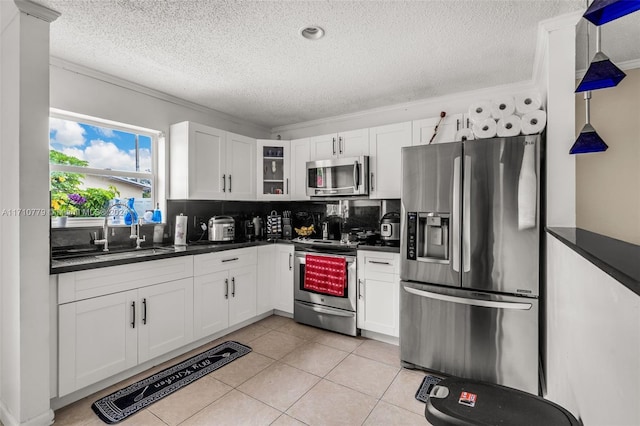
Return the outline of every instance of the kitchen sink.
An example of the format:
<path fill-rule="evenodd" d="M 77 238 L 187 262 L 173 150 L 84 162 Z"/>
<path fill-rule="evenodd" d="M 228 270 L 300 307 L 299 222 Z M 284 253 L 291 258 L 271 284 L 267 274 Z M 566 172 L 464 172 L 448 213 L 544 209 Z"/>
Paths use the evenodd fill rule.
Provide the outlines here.
<path fill-rule="evenodd" d="M 91 256 L 85 253 L 71 254 L 66 254 L 63 256 L 55 256 L 51 259 L 57 263 L 63 265 L 75 265 L 87 263 L 101 262 L 114 260 L 131 259 L 176 252 L 174 246 L 168 246 L 166 247 L 160 247 L 137 249 L 133 249 L 125 251 L 97 252 L 92 252 Z"/>

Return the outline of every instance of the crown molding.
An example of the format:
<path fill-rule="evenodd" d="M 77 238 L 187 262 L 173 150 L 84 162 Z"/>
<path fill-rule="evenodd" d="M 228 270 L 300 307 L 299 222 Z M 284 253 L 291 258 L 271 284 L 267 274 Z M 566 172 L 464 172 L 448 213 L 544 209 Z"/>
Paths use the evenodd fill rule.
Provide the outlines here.
<path fill-rule="evenodd" d="M 523 81 L 519 82 L 462 92 L 455 93 L 398 104 L 389 105 L 372 109 L 363 110 L 358 112 L 334 116 L 276 127 L 272 128 L 272 134 L 281 133 L 288 131 L 302 129 L 331 123 L 332 124 L 348 121 L 364 117 L 385 113 L 408 110 L 418 110 L 436 106 L 437 107 L 445 103 L 467 102 L 471 99 L 475 100 L 482 99 L 492 99 L 498 96 L 507 95 L 537 89 L 533 81 Z"/>
<path fill-rule="evenodd" d="M 16 7 L 22 12 L 40 19 L 50 23 L 54 21 L 62 14 L 54 10 L 33 2 L 28 0 L 14 0 Z"/>
<path fill-rule="evenodd" d="M 211 108 L 179 98 L 175 96 L 153 89 L 132 82 L 109 74 L 52 56 L 50 58 L 50 65 L 59 68 L 95 79 L 110 84 L 143 94 L 151 97 L 181 106 L 210 115 L 221 120 L 225 120 L 237 125 L 251 128 L 259 132 L 267 133 L 271 132 L 269 128 Z"/>
<path fill-rule="evenodd" d="M 532 80 L 536 83 L 541 83 L 544 79 L 547 56 L 548 37 L 549 33 L 560 29 L 572 26 L 576 26 L 582 17 L 584 11 L 580 10 L 545 20 L 539 22 L 537 32 L 537 38 L 532 75 Z"/>

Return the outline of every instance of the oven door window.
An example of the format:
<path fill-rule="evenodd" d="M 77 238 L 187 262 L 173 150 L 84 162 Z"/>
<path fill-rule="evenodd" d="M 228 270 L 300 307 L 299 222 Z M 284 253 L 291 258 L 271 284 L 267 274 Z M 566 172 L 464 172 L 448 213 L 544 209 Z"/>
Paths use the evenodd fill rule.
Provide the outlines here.
<path fill-rule="evenodd" d="M 348 288 L 349 276 L 348 267 L 345 268 L 345 277 L 344 294 L 341 296 L 330 294 L 320 291 L 315 291 L 304 287 L 306 266 L 307 265 L 303 263 L 299 265 L 299 272 L 301 278 L 299 282 L 299 290 L 305 292 L 318 294 L 330 297 L 334 297 L 338 298 L 347 299 L 348 297 Z"/>

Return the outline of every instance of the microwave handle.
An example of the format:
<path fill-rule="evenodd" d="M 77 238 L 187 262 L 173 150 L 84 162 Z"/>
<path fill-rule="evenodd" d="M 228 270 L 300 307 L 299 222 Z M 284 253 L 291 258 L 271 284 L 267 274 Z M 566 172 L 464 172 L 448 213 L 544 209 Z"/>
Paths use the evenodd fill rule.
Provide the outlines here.
<path fill-rule="evenodd" d="M 358 161 L 357 161 L 354 163 L 353 174 L 354 188 L 357 189 L 360 185 L 360 167 Z"/>

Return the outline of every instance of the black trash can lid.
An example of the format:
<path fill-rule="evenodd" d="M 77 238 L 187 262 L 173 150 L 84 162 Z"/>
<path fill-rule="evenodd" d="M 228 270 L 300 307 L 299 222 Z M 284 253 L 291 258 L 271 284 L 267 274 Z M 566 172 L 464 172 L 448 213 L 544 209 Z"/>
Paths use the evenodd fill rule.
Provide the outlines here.
<path fill-rule="evenodd" d="M 543 425 L 566 426 L 580 425 L 577 419 L 567 410 L 557 404 L 543 398 L 519 390 L 490 383 L 459 378 L 447 378 L 438 383 L 432 390 L 426 404 L 425 417 L 433 426 L 468 425 L 529 425 L 534 426 Z"/>

